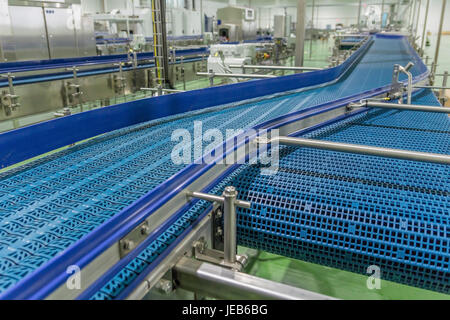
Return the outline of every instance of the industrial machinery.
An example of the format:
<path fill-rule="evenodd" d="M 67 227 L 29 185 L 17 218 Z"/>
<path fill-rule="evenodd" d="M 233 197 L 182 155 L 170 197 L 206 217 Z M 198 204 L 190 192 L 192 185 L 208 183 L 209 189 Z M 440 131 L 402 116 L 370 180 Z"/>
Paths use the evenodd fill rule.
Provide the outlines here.
<path fill-rule="evenodd" d="M 143 52 L 118 55 L 97 56 L 77 58 L 34 61 L 12 62 L 0 64 L 0 131 L 8 130 L 57 117 L 62 113 L 69 114 L 116 104 L 118 99 L 124 101 L 131 94 L 136 94 L 140 98 L 145 96 L 140 89 L 155 87 L 155 69 L 154 56 L 152 52 Z M 204 70 L 206 63 L 206 58 L 209 52 L 205 45 L 188 49 L 172 50 L 171 73 L 174 81 L 188 81 L 196 77 L 196 72 Z M 40 103 L 36 104 L 36 96 L 39 96 Z M 8 95 L 13 95 L 14 99 L 8 99 Z M 40 94 L 46 92 L 45 96 Z"/>
<path fill-rule="evenodd" d="M 94 31 L 94 23 L 91 17 L 82 15 L 80 5 L 54 1 L 50 2 L 11 0 L 0 0 L 0 62 L 24 61 L 29 60 L 42 60 L 75 57 L 91 56 L 96 54 Z"/>
<path fill-rule="evenodd" d="M 241 43 L 239 44 L 224 44 L 212 45 L 210 48 L 210 55 L 208 59 L 208 71 L 212 71 L 218 73 L 223 73 L 228 71 L 232 72 L 233 70 L 228 66 L 239 64 L 237 65 L 253 64 L 256 60 L 256 50 L 257 44 L 253 43 Z"/>
<path fill-rule="evenodd" d="M 246 40 L 252 40 L 256 39 L 257 28 L 256 23 L 256 15 L 254 9 L 248 8 L 244 8 L 233 6 L 228 6 L 228 7 L 217 9 L 217 18 L 220 23 L 218 23 L 218 32 L 220 37 L 232 42 Z"/>
<path fill-rule="evenodd" d="M 317 71 L 153 97 L 64 117 L 32 126 L 0 134 L 0 167 L 22 164 L 0 173 L 0 299 L 150 299 L 155 289 L 172 296 L 183 290 L 214 298 L 279 299 L 339 299 L 321 291 L 295 287 L 246 274 L 247 256 L 237 251 L 239 245 L 329 267 L 318 276 L 343 270 L 358 274 L 367 274 L 368 270 L 378 270 L 383 281 L 394 281 L 405 290 L 416 287 L 446 298 L 450 292 L 450 264 L 448 178 L 450 174 L 450 129 L 449 110 L 441 106 L 429 87 L 429 71 L 404 36 L 390 34 L 378 34 L 366 37 L 347 59 L 334 67 Z M 368 289 L 363 281 L 354 289 L 357 295 Z M 50 154 L 44 154 L 66 146 L 71 146 Z M 26 164 L 22 161 L 42 156 Z"/>

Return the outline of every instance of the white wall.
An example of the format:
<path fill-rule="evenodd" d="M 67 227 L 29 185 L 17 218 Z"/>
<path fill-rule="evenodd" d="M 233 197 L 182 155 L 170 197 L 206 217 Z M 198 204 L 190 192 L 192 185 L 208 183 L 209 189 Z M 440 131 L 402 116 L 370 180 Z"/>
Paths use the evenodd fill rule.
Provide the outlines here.
<path fill-rule="evenodd" d="M 228 6 L 228 3 L 223 1 L 209 1 L 203 0 L 203 12 L 209 17 L 213 16 L 216 17 L 217 15 L 217 10 Z"/>
<path fill-rule="evenodd" d="M 83 13 L 88 14 L 103 13 L 103 0 L 82 0 L 81 2 L 82 10 Z"/>
<path fill-rule="evenodd" d="M 438 34 L 440 18 L 442 6 L 442 0 L 430 0 L 430 7 L 428 17 L 426 30 L 431 32 L 434 35 Z M 426 9 L 426 0 L 422 0 L 420 10 L 419 21 L 418 36 L 422 35 Z M 450 2 L 447 1 L 444 20 L 443 27 L 443 31 L 450 31 Z"/>

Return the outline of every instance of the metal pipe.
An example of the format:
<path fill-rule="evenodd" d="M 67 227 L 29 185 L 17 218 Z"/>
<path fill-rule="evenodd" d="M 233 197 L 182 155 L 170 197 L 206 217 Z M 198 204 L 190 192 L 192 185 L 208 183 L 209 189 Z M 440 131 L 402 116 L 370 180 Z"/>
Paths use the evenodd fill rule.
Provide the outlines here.
<path fill-rule="evenodd" d="M 15 89 L 14 91 L 13 81 L 14 77 L 11 73 L 7 73 L 8 84 L 9 90 L 11 96 L 15 96 Z"/>
<path fill-rule="evenodd" d="M 310 59 L 312 56 L 312 46 L 313 38 L 314 24 L 314 16 L 315 4 L 315 0 L 313 0 L 312 3 L 312 11 L 311 34 L 310 44 L 309 57 Z"/>
<path fill-rule="evenodd" d="M 247 74 L 236 74 L 218 73 L 214 73 L 198 72 L 197 75 L 200 76 L 206 76 L 210 77 L 210 76 L 214 77 L 241 78 L 258 79 L 262 79 L 275 78 L 278 76 L 272 75 L 267 75 Z"/>
<path fill-rule="evenodd" d="M 358 30 L 361 30 L 360 19 L 361 21 L 360 15 L 361 17 L 361 10 L 362 2 L 363 1 L 359 0 L 358 11 L 358 15 L 357 20 L 358 18 L 357 25 Z"/>
<path fill-rule="evenodd" d="M 182 55 L 181 57 L 181 70 L 182 74 L 183 86 L 183 90 L 186 91 L 186 80 L 185 76 L 184 59 Z"/>
<path fill-rule="evenodd" d="M 426 36 L 426 31 L 428 16 L 430 1 L 431 0 L 427 0 L 425 15 L 424 25 L 423 29 L 421 45 L 421 56 L 423 56 L 424 51 L 424 47 Z"/>
<path fill-rule="evenodd" d="M 414 29 L 414 45 L 416 44 L 417 34 L 419 21 L 420 15 L 421 4 L 421 0 L 419 0 L 417 12 L 416 25 Z"/>
<path fill-rule="evenodd" d="M 295 62 L 296 66 L 301 67 L 304 63 L 304 51 L 305 29 L 305 16 L 306 4 L 306 0 L 297 0 L 297 15 L 296 38 L 296 43 Z"/>
<path fill-rule="evenodd" d="M 448 71 L 445 71 L 443 77 L 442 87 L 440 93 L 440 97 L 442 104 L 445 104 L 445 90 L 450 88 L 447 88 L 447 83 L 449 74 Z"/>
<path fill-rule="evenodd" d="M 174 93 L 186 92 L 183 90 L 169 89 L 161 88 L 162 93 L 163 92 Z M 148 91 L 157 92 L 161 89 L 159 88 L 140 88 L 141 91 Z"/>
<path fill-rule="evenodd" d="M 244 300 L 336 300 L 334 298 L 272 281 L 260 278 L 240 272 L 232 270 L 219 266 L 184 257 L 173 268 L 173 276 L 178 288 L 179 288 L 218 299 L 231 300 L 235 299 Z"/>
<path fill-rule="evenodd" d="M 260 143 L 271 143 L 275 141 L 282 145 L 289 145 L 326 150 L 333 151 L 374 156 L 386 158 L 392 158 L 413 161 L 417 161 L 433 163 L 450 165 L 450 156 L 442 154 L 428 153 L 405 150 L 398 149 L 384 148 L 354 144 L 350 144 L 319 140 L 308 139 L 288 137 L 282 137 L 284 136 L 265 141 L 259 138 Z"/>
<path fill-rule="evenodd" d="M 186 195 L 189 197 L 195 198 L 211 202 L 216 202 L 221 204 L 224 203 L 224 198 L 220 196 L 209 194 L 198 192 L 190 192 Z"/>
<path fill-rule="evenodd" d="M 413 0 L 414 5 L 412 11 L 412 16 L 409 27 L 410 27 L 411 31 L 411 35 L 413 34 L 414 30 L 414 23 L 416 15 L 416 12 L 417 0 Z"/>
<path fill-rule="evenodd" d="M 439 53 L 441 40 L 443 24 L 444 20 L 446 5 L 446 0 L 443 0 L 442 3 L 441 13 L 439 29 L 435 55 L 434 60 L 434 64 L 432 72 L 433 74 L 436 73 L 436 69 L 438 62 Z"/>
<path fill-rule="evenodd" d="M 211 202 L 216 202 L 222 204 L 226 201 L 224 197 L 215 195 L 198 192 L 187 192 L 187 197 L 195 198 L 205 200 Z M 239 200 L 235 200 L 235 205 L 238 207 L 243 208 L 247 208 L 247 209 L 251 208 L 251 203 L 246 201 Z"/>
<path fill-rule="evenodd" d="M 353 38 L 354 37 L 367 38 L 367 36 L 366 35 L 358 34 L 338 34 L 333 36 L 336 38 L 341 38 L 341 37 L 345 38 L 349 37 Z"/>
<path fill-rule="evenodd" d="M 235 188 L 230 186 L 225 188 L 223 195 L 224 199 L 224 258 L 225 262 L 232 264 L 236 263 L 237 247 L 237 240 L 236 233 L 237 235 L 236 208 L 237 192 Z"/>
<path fill-rule="evenodd" d="M 237 247 L 237 238 L 236 207 L 247 208 L 251 208 L 251 203 L 237 199 L 238 192 L 233 186 L 227 186 L 224 191 L 222 197 L 215 195 L 198 192 L 187 192 L 187 198 L 195 198 L 218 203 L 223 204 L 224 210 L 224 261 L 227 263 L 232 264 L 236 263 Z"/>
<path fill-rule="evenodd" d="M 435 106 L 417 105 L 404 104 L 388 103 L 373 101 L 370 100 L 365 102 L 365 106 L 368 107 L 373 107 L 389 109 L 393 109 L 413 111 L 427 112 L 440 113 L 450 113 L 450 108 L 439 107 Z"/>
<path fill-rule="evenodd" d="M 314 71 L 323 70 L 322 68 L 308 67 L 299 67 L 279 66 L 275 66 L 255 65 L 229 65 L 230 68 L 254 69 L 269 70 L 277 70 L 306 71 Z"/>
<path fill-rule="evenodd" d="M 410 62 L 404 67 L 399 65 L 395 65 L 394 68 L 394 81 L 398 82 L 399 71 L 407 75 L 408 79 L 407 90 L 407 103 L 411 105 L 412 99 L 413 79 L 412 73 L 408 71 L 415 65 L 411 62 Z"/>
<path fill-rule="evenodd" d="M 450 87 L 444 86 L 446 87 L 442 86 L 420 86 L 416 85 L 418 86 L 413 86 L 413 88 L 431 89 L 442 90 L 450 89 Z"/>

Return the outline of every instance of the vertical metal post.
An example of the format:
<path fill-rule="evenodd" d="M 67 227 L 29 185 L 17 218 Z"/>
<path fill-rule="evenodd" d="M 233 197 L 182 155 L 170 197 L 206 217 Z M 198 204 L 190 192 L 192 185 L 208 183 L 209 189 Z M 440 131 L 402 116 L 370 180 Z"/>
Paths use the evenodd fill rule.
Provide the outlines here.
<path fill-rule="evenodd" d="M 15 92 L 13 84 L 13 81 L 14 77 L 11 72 L 7 73 L 7 77 L 8 81 L 9 92 L 11 96 L 15 96 Z"/>
<path fill-rule="evenodd" d="M 435 76 L 435 72 L 432 71 L 437 69 L 436 68 L 435 65 L 436 65 L 434 61 L 432 61 L 431 66 L 431 72 L 430 76 L 431 84 L 432 85 L 434 84 Z"/>
<path fill-rule="evenodd" d="M 168 61 L 169 57 L 167 40 L 166 23 L 166 17 L 165 0 L 152 0 L 152 11 L 153 33 L 153 40 L 154 52 L 156 67 L 158 81 L 166 87 L 171 87 L 169 75 L 169 65 Z"/>
<path fill-rule="evenodd" d="M 46 44 L 47 44 L 48 56 L 50 60 L 52 59 L 52 55 L 50 43 L 50 36 L 48 30 L 47 15 L 46 17 L 45 7 L 43 3 L 42 6 L 42 11 L 44 23 L 45 30 Z"/>
<path fill-rule="evenodd" d="M 137 53 L 134 51 L 133 54 L 133 68 L 134 68 L 136 69 L 138 65 Z"/>
<path fill-rule="evenodd" d="M 225 262 L 230 263 L 236 263 L 237 248 L 237 244 L 236 237 L 237 233 L 236 222 L 236 208 L 237 192 L 235 188 L 231 186 L 225 188 L 223 195 L 224 199 L 224 258 Z"/>
<path fill-rule="evenodd" d="M 168 59 L 168 55 L 169 55 L 167 42 L 166 19 L 166 1 L 164 0 L 158 0 L 160 1 L 161 21 L 161 28 L 162 50 L 164 59 L 163 60 L 163 64 L 164 70 L 168 70 L 169 68 Z M 166 83 L 169 87 L 171 86 L 170 79 L 165 79 Z M 168 76 L 167 72 L 166 74 L 166 78 Z"/>
<path fill-rule="evenodd" d="M 414 44 L 416 43 L 416 39 L 418 30 L 419 21 L 421 8 L 421 0 L 418 0 L 418 6 L 417 10 L 416 25 L 414 31 Z"/>
<path fill-rule="evenodd" d="M 411 35 L 413 34 L 414 30 L 413 31 L 414 27 L 414 23 L 416 11 L 417 1 L 415 0 L 413 1 L 414 5 L 412 11 L 412 17 L 410 22 L 409 27 L 411 31 Z"/>
<path fill-rule="evenodd" d="M 209 71 L 209 75 L 208 75 L 210 87 L 213 87 L 214 85 L 214 73 L 212 69 L 210 70 Z"/>
<path fill-rule="evenodd" d="M 311 36 L 310 42 L 309 57 L 311 60 L 312 56 L 312 46 L 313 40 L 314 22 L 314 18 L 315 4 L 315 0 L 313 0 L 312 5 L 312 11 L 311 28 L 311 32 L 310 36 Z"/>
<path fill-rule="evenodd" d="M 432 72 L 434 74 L 436 73 L 436 69 L 438 62 L 440 46 L 441 41 L 442 31 L 445 13 L 446 5 L 446 1 L 448 0 L 442 0 L 442 4 L 440 22 L 439 29 L 435 55 L 434 60 L 434 64 Z"/>
<path fill-rule="evenodd" d="M 448 77 L 449 75 L 448 71 L 445 71 L 443 77 L 442 86 L 443 88 L 447 87 Z M 441 89 L 440 93 L 440 97 L 439 97 L 442 102 L 444 102 L 445 96 L 445 89 Z"/>
<path fill-rule="evenodd" d="M 428 18 L 428 14 L 429 10 L 430 0 L 427 0 L 425 15 L 424 22 L 423 30 L 422 35 L 421 44 L 421 48 L 420 53 L 422 57 L 424 53 L 424 47 L 426 36 L 426 30 Z"/>
<path fill-rule="evenodd" d="M 184 61 L 184 57 L 182 56 L 180 57 L 181 63 L 181 69 L 183 84 L 183 90 L 186 91 L 186 83 L 185 74 Z"/>
<path fill-rule="evenodd" d="M 297 5 L 297 15 L 296 38 L 296 51 L 295 58 L 296 66 L 302 67 L 304 62 L 304 50 L 305 28 L 305 18 L 306 0 L 298 0 Z"/>
<path fill-rule="evenodd" d="M 361 30 L 360 19 L 361 21 L 361 10 L 362 2 L 363 1 L 359 0 L 358 11 L 357 22 L 357 26 L 358 30 Z"/>
<path fill-rule="evenodd" d="M 200 0 L 200 10 L 201 26 L 201 34 L 203 39 L 205 31 L 205 21 L 203 9 L 203 0 Z"/>
<path fill-rule="evenodd" d="M 396 13 L 395 17 L 396 21 L 394 22 L 398 23 L 400 16 L 400 10 L 401 0 L 398 0 L 397 3 L 396 8 Z M 410 11 L 410 15 L 407 22 L 408 24 L 407 28 L 408 27 L 409 29 L 410 19 L 411 21 L 412 6 L 412 2 L 411 1 L 409 7 Z"/>
<path fill-rule="evenodd" d="M 384 10 L 385 0 L 382 1 L 381 9 L 380 24 L 380 29 L 382 29 L 383 25 L 383 20 Z"/>
<path fill-rule="evenodd" d="M 202 54 L 202 69 L 203 67 L 202 72 L 203 70 L 207 71 L 207 66 L 205 64 L 205 54 Z"/>

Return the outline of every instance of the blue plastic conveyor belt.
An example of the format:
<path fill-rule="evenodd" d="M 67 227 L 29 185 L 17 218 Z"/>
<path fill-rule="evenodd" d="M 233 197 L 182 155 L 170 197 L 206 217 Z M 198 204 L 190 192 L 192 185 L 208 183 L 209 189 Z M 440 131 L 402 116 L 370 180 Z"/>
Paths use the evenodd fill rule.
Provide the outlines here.
<path fill-rule="evenodd" d="M 363 274 L 373 265 L 380 267 L 384 279 L 445 293 L 449 293 L 450 281 L 449 263 L 450 259 L 450 201 L 449 194 L 450 170 L 448 166 L 389 159 L 294 147 L 281 147 L 279 172 L 272 176 L 261 175 L 261 165 L 242 165 L 213 189 L 211 193 L 220 195 L 226 185 L 234 185 L 239 191 L 239 198 L 252 202 L 252 209 L 238 209 L 238 241 L 240 245 Z M 365 115 L 358 116 L 341 123 L 325 127 L 305 136 L 318 139 L 431 152 L 450 154 L 450 119 L 445 115 L 418 112 L 375 110 Z M 164 251 L 189 224 L 200 216 L 209 206 L 207 202 L 200 201 L 122 270 L 98 292 L 91 299 L 105 299 L 124 298 L 127 286 Z M 440 105 L 432 92 L 425 91 L 415 96 L 414 104 Z"/>
<path fill-rule="evenodd" d="M 277 98 L 201 114 L 194 114 L 168 121 L 164 119 L 116 131 L 4 174 L 0 178 L 0 292 L 3 292 L 62 252 L 135 201 L 184 168 L 171 163 L 170 154 L 177 142 L 170 141 L 173 130 L 184 128 L 192 133 L 194 121 L 202 121 L 203 129 L 216 128 L 220 130 L 247 128 L 280 116 L 388 84 L 391 80 L 393 63 L 405 64 L 411 59 L 406 42 L 378 37 L 360 63 L 339 82 L 325 87 Z M 296 151 L 285 147 L 280 172 L 280 181 L 266 184 L 256 181 L 262 177 L 252 176 L 254 168 L 244 166 L 230 176 L 230 183 L 234 183 L 248 200 L 260 204 L 259 211 L 239 211 L 239 239 L 241 243 L 294 257 L 312 260 L 360 272 L 360 267 L 347 263 L 356 254 L 350 240 L 323 237 L 324 244 L 300 241 L 304 237 L 313 237 L 308 228 L 299 226 L 306 223 L 304 215 L 315 210 L 314 204 L 347 215 L 339 221 L 351 220 L 356 209 L 361 216 L 360 208 L 384 216 L 380 221 L 384 223 L 391 216 L 408 209 L 415 218 L 419 229 L 424 223 L 421 212 L 443 212 L 440 220 L 433 220 L 433 228 L 448 228 L 448 196 L 438 194 L 439 200 L 429 199 L 429 193 L 448 191 L 448 169 L 433 165 L 423 165 L 392 160 L 383 160 L 315 151 Z M 345 130 L 340 128 L 326 138 L 338 141 L 358 141 L 363 144 L 394 146 L 448 154 L 448 119 L 442 116 L 425 116 L 404 112 L 394 113 L 392 120 L 386 112 L 366 119 L 358 126 L 349 125 L 349 140 L 345 140 Z M 186 229 L 207 205 L 200 202 L 142 253 L 141 262 L 123 270 L 122 280 L 117 280 L 117 286 L 100 291 L 107 297 L 117 297 L 134 278 Z M 421 282 L 399 279 L 400 281 L 445 292 L 449 288 L 438 277 L 439 271 Z M 375 244 L 360 244 L 372 250 L 365 253 L 367 257 L 378 257 L 381 266 L 394 250 L 378 247 L 386 244 L 377 239 Z M 443 257 L 441 268 L 448 268 L 448 243 L 441 239 L 434 249 L 433 260 Z M 340 225 L 330 217 L 325 219 L 331 228 L 329 232 L 352 230 L 360 232 L 359 227 L 367 222 L 357 220 L 355 215 L 354 226 Z M 281 213 L 294 199 L 305 202 L 307 207 L 290 209 L 291 224 L 282 222 L 286 215 Z M 419 243 L 403 244 L 405 258 L 426 259 L 409 251 Z M 349 213 L 348 204 L 337 198 L 347 194 L 358 198 L 348 200 L 353 211 Z M 317 251 L 330 258 L 340 247 L 333 261 L 317 260 Z M 391 174 L 385 168 L 381 171 L 376 169 L 391 165 L 402 174 Z M 335 198 L 328 194 L 332 188 L 343 188 Z M 427 270 L 422 265 L 416 273 L 425 279 Z M 378 238 L 379 234 L 371 229 L 366 238 Z M 389 211 L 389 200 L 396 204 L 394 214 Z M 249 180 L 235 178 L 243 171 Z M 278 201 L 283 196 L 290 201 L 284 204 Z M 371 196 L 383 203 L 377 207 Z M 327 228 L 325 222 L 313 228 Z M 413 231 L 425 237 L 426 231 Z M 391 189 L 398 185 L 405 185 L 403 189 Z M 223 185 L 216 187 L 215 192 L 223 190 Z M 266 190 L 252 190 L 253 185 Z M 396 273 L 408 276 L 409 271 Z M 326 247 L 326 241 L 336 242 Z M 388 224 L 381 229 L 391 230 Z M 294 182 L 300 189 L 292 188 Z M 331 161 L 319 161 L 320 157 Z M 442 280 L 449 275 L 441 274 Z M 305 162 L 296 162 L 303 157 Z M 261 194 L 273 196 L 263 198 Z M 300 240 L 297 247 L 292 244 Z M 308 176 L 305 171 L 314 173 Z"/>

